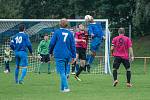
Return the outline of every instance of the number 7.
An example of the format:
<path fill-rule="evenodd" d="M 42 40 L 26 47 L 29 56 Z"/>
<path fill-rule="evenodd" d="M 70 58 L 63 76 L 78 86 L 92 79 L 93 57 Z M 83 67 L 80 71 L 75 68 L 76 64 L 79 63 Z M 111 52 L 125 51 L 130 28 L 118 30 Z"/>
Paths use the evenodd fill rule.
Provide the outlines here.
<path fill-rule="evenodd" d="M 65 43 L 68 35 L 68 33 L 64 33 L 63 31 L 62 35 L 64 35 L 64 41 Z"/>

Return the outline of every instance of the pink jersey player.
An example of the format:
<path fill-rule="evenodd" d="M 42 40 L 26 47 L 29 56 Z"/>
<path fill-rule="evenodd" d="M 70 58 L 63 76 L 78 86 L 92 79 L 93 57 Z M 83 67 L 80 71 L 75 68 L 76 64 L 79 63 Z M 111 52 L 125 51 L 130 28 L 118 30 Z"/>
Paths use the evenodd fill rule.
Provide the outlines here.
<path fill-rule="evenodd" d="M 75 33 L 76 47 L 77 48 L 83 48 L 87 49 L 88 39 L 88 33 L 85 31 L 81 30 L 81 31 Z"/>
<path fill-rule="evenodd" d="M 113 56 L 118 57 L 120 57 L 124 59 L 129 59 L 129 48 L 132 47 L 132 43 L 130 39 L 127 37 L 123 35 L 125 34 L 120 34 L 120 35 L 114 38 L 113 37 L 112 44 L 113 48 L 114 46 L 113 55 Z"/>

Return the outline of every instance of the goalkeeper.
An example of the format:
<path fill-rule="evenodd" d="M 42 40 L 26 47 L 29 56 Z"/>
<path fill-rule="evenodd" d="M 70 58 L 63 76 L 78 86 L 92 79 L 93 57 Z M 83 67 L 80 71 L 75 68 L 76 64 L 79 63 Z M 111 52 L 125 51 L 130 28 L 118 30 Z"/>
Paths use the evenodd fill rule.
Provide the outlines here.
<path fill-rule="evenodd" d="M 41 71 L 41 67 L 43 63 L 48 63 L 48 74 L 50 74 L 50 61 L 49 50 L 49 46 L 50 42 L 48 34 L 46 34 L 45 33 L 44 38 L 40 43 L 38 46 L 38 55 L 40 59 L 41 63 L 38 69 L 38 70 L 39 75 Z"/>

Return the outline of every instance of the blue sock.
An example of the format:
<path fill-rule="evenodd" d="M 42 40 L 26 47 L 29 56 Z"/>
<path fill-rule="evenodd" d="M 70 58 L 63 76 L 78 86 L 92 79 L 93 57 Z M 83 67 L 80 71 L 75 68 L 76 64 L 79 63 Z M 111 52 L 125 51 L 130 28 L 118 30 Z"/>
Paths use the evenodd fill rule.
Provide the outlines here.
<path fill-rule="evenodd" d="M 66 74 L 69 75 L 70 73 L 70 64 L 68 64 L 68 66 L 66 68 Z"/>
<path fill-rule="evenodd" d="M 79 64 L 76 64 L 75 68 L 76 66 L 76 72 L 78 72 L 79 68 Z"/>
<path fill-rule="evenodd" d="M 50 72 L 50 63 L 48 63 L 48 72 Z"/>
<path fill-rule="evenodd" d="M 27 70 L 27 68 L 22 68 L 22 74 L 20 80 L 21 81 L 23 81 L 25 76 L 26 76 Z"/>
<path fill-rule="evenodd" d="M 16 83 L 18 83 L 18 79 L 19 71 L 19 67 L 16 67 L 15 72 L 15 79 Z"/>
<path fill-rule="evenodd" d="M 86 61 L 88 65 L 90 60 L 90 55 L 88 54 L 86 57 Z"/>
<path fill-rule="evenodd" d="M 95 57 L 91 55 L 89 60 L 89 64 L 92 64 L 94 60 Z"/>
<path fill-rule="evenodd" d="M 61 90 L 68 89 L 68 85 L 67 76 L 66 77 L 65 73 L 60 73 L 61 81 Z"/>

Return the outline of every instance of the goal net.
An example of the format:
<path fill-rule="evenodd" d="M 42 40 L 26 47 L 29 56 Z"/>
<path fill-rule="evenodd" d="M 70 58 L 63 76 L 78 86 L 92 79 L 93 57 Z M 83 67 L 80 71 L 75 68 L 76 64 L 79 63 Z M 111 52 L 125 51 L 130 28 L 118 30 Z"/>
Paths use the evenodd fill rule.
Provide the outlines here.
<path fill-rule="evenodd" d="M 3 50 L 4 52 L 5 47 L 9 47 L 9 43 L 12 36 L 16 34 L 18 32 L 18 28 L 19 24 L 24 24 L 26 27 L 26 33 L 28 33 L 33 47 L 34 53 L 34 57 L 29 56 L 28 58 L 29 60 L 28 68 L 28 72 L 33 72 L 37 71 L 39 66 L 40 66 L 40 62 L 38 58 L 37 60 L 38 53 L 37 55 L 37 49 L 38 45 L 43 38 L 43 36 L 45 33 L 49 34 L 51 40 L 52 35 L 55 30 L 59 28 L 59 23 L 60 19 L 0 19 L 0 45 L 1 43 L 0 50 L 0 68 L 4 67 L 4 60 L 3 62 L 4 54 Z M 97 55 L 92 65 L 91 66 L 91 73 L 99 74 L 110 73 L 111 73 L 110 68 L 110 60 L 109 56 L 110 42 L 110 33 L 108 29 L 108 20 L 106 19 L 96 19 L 95 20 L 97 23 L 101 23 L 103 31 L 105 35 L 106 39 L 105 39 L 100 47 L 99 51 L 97 51 Z M 81 23 L 85 25 L 86 27 L 85 20 L 83 19 L 68 19 L 70 26 L 69 24 L 69 29 L 74 33 L 78 30 L 77 27 L 77 25 Z M 13 51 L 11 54 L 13 59 L 10 64 L 10 65 L 12 68 L 15 64 L 14 56 Z M 55 71 L 55 64 L 53 59 L 51 62 L 51 70 Z M 90 49 L 90 41 L 91 39 L 89 37 L 89 43 L 87 51 L 87 55 L 89 53 Z M 46 70 L 46 65 L 45 68 Z"/>

